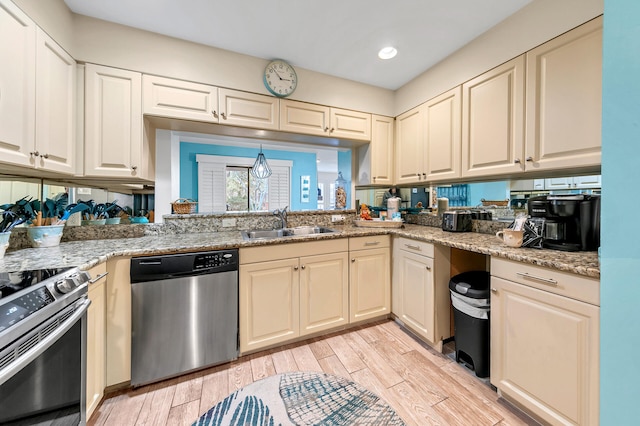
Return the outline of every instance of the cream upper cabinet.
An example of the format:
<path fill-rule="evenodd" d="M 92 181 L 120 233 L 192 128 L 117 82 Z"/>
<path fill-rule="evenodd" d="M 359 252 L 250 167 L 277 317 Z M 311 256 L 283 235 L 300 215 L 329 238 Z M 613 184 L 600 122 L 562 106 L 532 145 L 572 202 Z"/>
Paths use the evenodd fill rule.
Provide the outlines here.
<path fill-rule="evenodd" d="M 390 238 L 387 234 L 378 236 L 349 238 L 349 252 L 350 264 L 349 268 L 350 304 L 350 322 L 356 322 L 381 316 L 391 312 L 390 259 Z"/>
<path fill-rule="evenodd" d="M 10 1 L 2 0 L 0 4 L 0 37 L 6 41 L 0 48 L 0 133 L 0 163 L 30 167 L 63 174 L 75 174 L 75 120 L 76 94 L 75 90 L 76 68 L 74 60 Z"/>
<path fill-rule="evenodd" d="M 496 386 L 507 400 L 514 401 L 546 423 L 562 425 L 599 425 L 599 296 L 599 284 L 597 280 L 506 260 L 492 258 L 491 263 L 491 383 Z"/>
<path fill-rule="evenodd" d="M 525 62 L 524 56 L 520 56 L 463 84 L 462 89 L 462 177 L 473 177 L 514 173 L 524 171 L 523 148 L 524 150 Z"/>
<path fill-rule="evenodd" d="M 413 240 L 402 237 L 394 237 L 393 242 L 393 265 L 392 296 L 393 302 L 392 311 L 404 325 L 437 349 L 441 351 L 443 339 L 450 337 L 450 303 L 448 285 L 450 266 L 450 249 L 443 246 Z"/>
<path fill-rule="evenodd" d="M 371 114 L 347 110 L 335 108 L 330 108 L 330 121 L 329 136 L 339 138 L 368 141 L 371 141 L 371 127 L 372 119 Z"/>
<path fill-rule="evenodd" d="M 602 16 L 554 39 L 526 53 L 527 64 L 526 157 L 526 170 L 555 170 L 568 168 L 600 166 L 601 160 L 602 46 Z"/>
<path fill-rule="evenodd" d="M 424 160 L 425 116 L 425 110 L 423 104 L 406 112 L 397 117 L 396 122 L 395 153 L 395 174 L 396 176 L 395 183 L 400 184 L 411 183 L 426 182 L 426 171 L 424 167 Z"/>
<path fill-rule="evenodd" d="M 88 295 L 91 304 L 88 309 L 87 314 L 87 341 L 86 396 L 86 418 L 88 419 L 99 404 L 104 394 L 104 390 L 106 386 L 106 283 L 106 263 L 101 263 L 88 271 L 93 278 L 89 284 Z"/>
<path fill-rule="evenodd" d="M 0 0 L 0 38 L 4 41 L 0 45 L 0 109 L 0 162 L 31 167 L 35 161 L 33 157 L 35 138 L 35 95 L 36 25 L 16 6 L 9 0 Z"/>
<path fill-rule="evenodd" d="M 367 141 L 371 140 L 371 114 L 364 113 L 297 101 L 280 99 L 280 130 L 290 132 L 314 135 Z"/>
<path fill-rule="evenodd" d="M 431 182 L 461 177 L 461 87 L 457 87 L 429 101 L 424 104 L 425 116 L 425 155 L 426 179 Z"/>
<path fill-rule="evenodd" d="M 35 148 L 39 156 L 35 159 L 37 167 L 60 173 L 69 174 L 75 174 L 76 124 L 76 61 L 38 27 L 37 35 L 36 60 L 36 141 Z"/>
<path fill-rule="evenodd" d="M 283 99 L 280 102 L 280 130 L 298 133 L 309 134 L 323 136 L 328 136 L 330 121 L 330 108 L 325 106 L 296 101 Z"/>
<path fill-rule="evenodd" d="M 119 178 L 146 177 L 143 162 L 142 93 L 140 73 L 86 63 L 85 77 L 85 176 L 96 177 L 115 177 Z"/>
<path fill-rule="evenodd" d="M 247 127 L 253 127 L 268 130 L 278 130 L 279 126 L 279 99 L 275 97 L 220 88 L 219 91 L 219 107 L 220 111 L 219 123 L 222 124 Z"/>
<path fill-rule="evenodd" d="M 346 239 L 341 239 L 262 247 L 242 248 L 240 252 L 241 265 L 239 271 L 240 295 L 239 308 L 240 352 L 245 353 L 282 343 L 303 336 L 341 326 L 348 323 L 349 303 L 348 259 L 347 255 L 348 243 Z"/>
<path fill-rule="evenodd" d="M 143 113 L 157 116 L 217 123 L 219 115 L 218 102 L 218 87 L 149 75 L 142 75 L 143 91 Z"/>
<path fill-rule="evenodd" d="M 106 265 L 108 274 L 106 284 L 106 387 L 122 384 L 131 380 L 131 333 L 132 329 L 131 318 L 131 292 L 130 269 L 130 257 L 117 257 L 108 260 Z"/>
<path fill-rule="evenodd" d="M 371 143 L 358 147 L 358 185 L 380 184 L 393 185 L 394 137 L 394 119 L 390 117 L 372 115 L 372 128 Z"/>

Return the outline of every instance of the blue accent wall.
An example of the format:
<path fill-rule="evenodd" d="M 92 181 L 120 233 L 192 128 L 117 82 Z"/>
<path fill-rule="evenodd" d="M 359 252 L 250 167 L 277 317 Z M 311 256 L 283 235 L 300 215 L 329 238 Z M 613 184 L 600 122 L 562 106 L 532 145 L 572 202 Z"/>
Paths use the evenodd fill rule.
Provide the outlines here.
<path fill-rule="evenodd" d="M 346 193 L 347 195 L 347 202 L 346 209 L 355 208 L 351 199 L 351 183 L 352 179 L 351 172 L 351 151 L 338 151 L 338 171 L 342 173 L 343 178 L 347 181 Z M 338 177 L 336 174 L 336 180 Z"/>
<path fill-rule="evenodd" d="M 215 155 L 220 156 L 256 158 L 261 149 L 255 148 L 220 145 L 215 145 L 186 142 L 180 142 L 180 197 L 198 200 L 198 176 L 196 154 Z M 262 149 L 268 163 L 269 159 L 288 160 L 293 162 L 291 178 L 291 201 L 290 210 L 298 211 L 303 210 L 317 210 L 317 197 L 311 195 L 309 203 L 301 203 L 301 175 L 310 175 L 310 186 L 312 195 L 316 195 L 314 191 L 317 187 L 317 170 L 316 155 L 312 153 L 272 150 Z"/>
<path fill-rule="evenodd" d="M 601 255 L 600 398 L 600 425 L 627 425 L 638 424 L 638 400 L 640 376 L 640 243 L 638 239 L 640 200 L 633 190 L 640 182 L 640 32 L 640 2 L 636 0 L 606 0 L 604 10 L 603 62 L 602 177 Z"/>

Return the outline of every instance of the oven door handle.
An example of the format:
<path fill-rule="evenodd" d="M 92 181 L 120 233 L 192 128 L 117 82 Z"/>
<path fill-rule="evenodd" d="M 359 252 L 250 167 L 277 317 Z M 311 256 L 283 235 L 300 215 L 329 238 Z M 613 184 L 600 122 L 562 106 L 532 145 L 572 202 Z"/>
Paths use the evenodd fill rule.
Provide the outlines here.
<path fill-rule="evenodd" d="M 86 313 L 91 301 L 86 298 L 81 304 L 67 320 L 62 325 L 36 345 L 30 349 L 17 359 L 0 371 L 0 385 L 3 384 L 43 353 L 50 347 L 62 336 L 73 327 L 76 323 Z"/>

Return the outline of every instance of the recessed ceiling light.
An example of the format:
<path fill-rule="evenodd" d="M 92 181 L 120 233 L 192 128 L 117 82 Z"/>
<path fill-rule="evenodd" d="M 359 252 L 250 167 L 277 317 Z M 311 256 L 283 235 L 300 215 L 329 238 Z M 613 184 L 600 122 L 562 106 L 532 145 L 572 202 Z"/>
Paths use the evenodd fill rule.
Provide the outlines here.
<path fill-rule="evenodd" d="M 390 59 L 396 56 L 397 54 L 397 49 L 391 46 L 389 46 L 381 49 L 378 54 L 379 58 L 384 59 Z"/>

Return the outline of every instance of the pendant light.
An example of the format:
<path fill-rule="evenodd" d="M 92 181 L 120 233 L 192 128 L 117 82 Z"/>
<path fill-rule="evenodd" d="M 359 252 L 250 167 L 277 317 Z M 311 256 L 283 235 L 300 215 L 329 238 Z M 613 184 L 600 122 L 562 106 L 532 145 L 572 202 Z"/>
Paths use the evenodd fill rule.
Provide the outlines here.
<path fill-rule="evenodd" d="M 252 168 L 251 173 L 255 178 L 260 179 L 265 179 L 271 176 L 272 172 L 270 168 L 262 151 L 262 144 L 260 147 L 260 151 Z"/>

